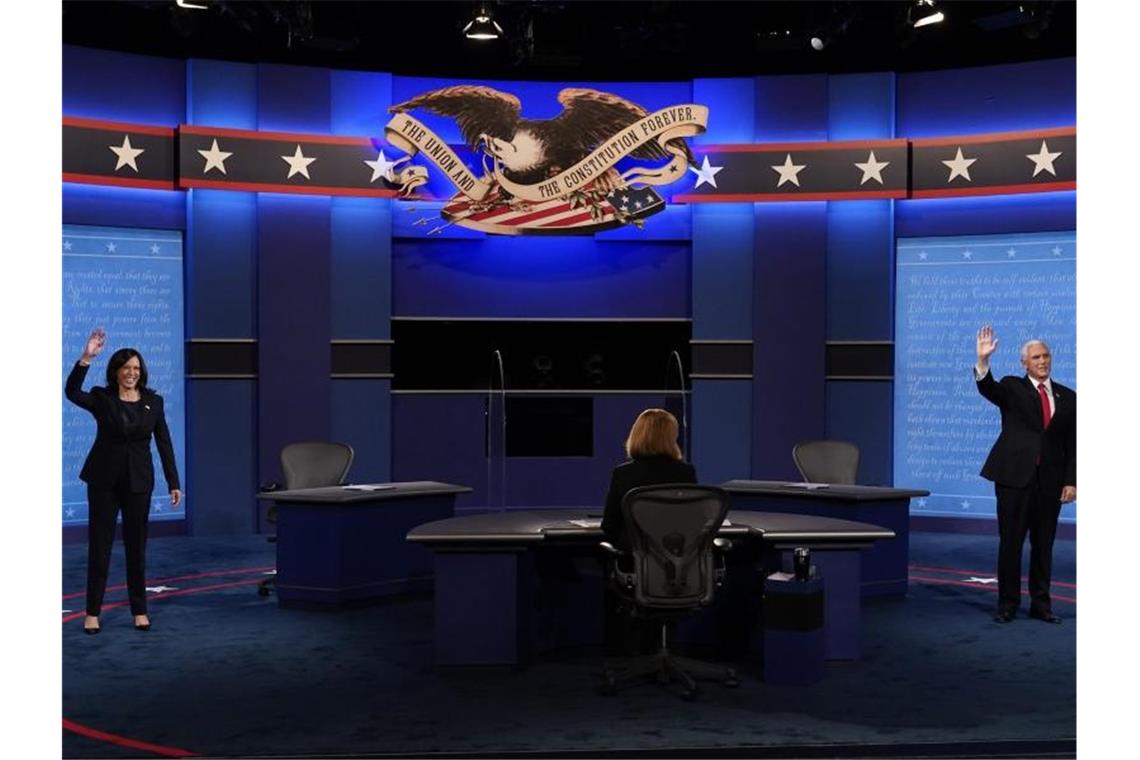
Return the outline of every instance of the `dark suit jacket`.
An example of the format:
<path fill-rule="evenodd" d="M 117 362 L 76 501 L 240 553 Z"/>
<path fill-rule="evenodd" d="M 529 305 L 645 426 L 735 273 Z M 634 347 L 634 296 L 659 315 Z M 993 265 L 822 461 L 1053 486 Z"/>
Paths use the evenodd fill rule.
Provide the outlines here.
<path fill-rule="evenodd" d="M 1004 376 L 999 383 L 988 373 L 977 384 L 980 394 L 1001 409 L 1001 431 L 981 471 L 982 476 L 1002 486 L 1021 488 L 1029 485 L 1037 470 L 1040 474 L 1042 488 L 1059 492 L 1064 485 L 1076 486 L 1076 393 L 1053 380 L 1054 410 L 1048 430 L 1044 428 L 1040 397 L 1035 384 L 1028 377 Z"/>
<path fill-rule="evenodd" d="M 149 441 L 154 436 L 169 490 L 180 489 L 172 442 L 165 418 L 162 397 L 148 390 L 142 393 L 137 424 L 129 424 L 116 392 L 99 385 L 84 393 L 81 387 L 89 368 L 77 362 L 67 378 L 65 392 L 67 399 L 93 414 L 97 426 L 96 437 L 80 474 L 81 479 L 96 488 L 111 489 L 124 482 L 132 493 L 145 493 L 154 489 L 154 470 Z"/>
<path fill-rule="evenodd" d="M 621 508 L 622 499 L 629 490 L 643 486 L 676 483 L 697 483 L 696 470 L 691 464 L 664 455 L 630 460 L 614 468 L 608 492 L 601 526 L 609 542 L 622 551 L 630 550 Z"/>

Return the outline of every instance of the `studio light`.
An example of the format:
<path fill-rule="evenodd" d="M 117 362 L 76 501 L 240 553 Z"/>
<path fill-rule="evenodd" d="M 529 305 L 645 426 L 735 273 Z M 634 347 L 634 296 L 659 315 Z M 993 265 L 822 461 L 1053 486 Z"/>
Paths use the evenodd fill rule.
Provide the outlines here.
<path fill-rule="evenodd" d="M 188 9 L 208 9 L 208 6 L 201 2 L 191 2 L 191 0 L 176 0 L 176 4 L 179 8 Z"/>
<path fill-rule="evenodd" d="M 819 36 L 813 36 L 810 40 L 810 45 L 814 51 L 822 51 L 826 46 L 827 42 L 826 38 Z"/>
<path fill-rule="evenodd" d="M 492 17 L 491 13 L 486 7 L 481 5 L 476 11 L 472 19 L 463 29 L 465 37 L 469 39 L 486 40 L 498 39 L 503 34 L 503 30 Z"/>
<path fill-rule="evenodd" d="M 914 15 L 913 27 L 917 28 L 934 24 L 941 23 L 945 18 L 944 14 L 936 8 L 934 0 L 917 0 Z"/>

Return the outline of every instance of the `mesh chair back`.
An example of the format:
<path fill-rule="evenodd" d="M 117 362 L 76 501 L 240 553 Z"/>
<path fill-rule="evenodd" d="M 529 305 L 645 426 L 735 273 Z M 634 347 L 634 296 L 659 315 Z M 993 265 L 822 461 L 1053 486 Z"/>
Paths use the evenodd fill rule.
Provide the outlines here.
<path fill-rule="evenodd" d="M 686 484 L 665 484 L 632 489 L 624 497 L 622 507 L 634 559 L 636 580 L 634 591 L 635 601 L 641 606 L 661 609 L 692 608 L 711 602 L 714 592 L 714 569 L 713 542 L 729 508 L 727 492 L 717 487 Z"/>
<path fill-rule="evenodd" d="M 306 441 L 289 444 L 282 449 L 280 457 L 287 489 L 316 488 L 342 484 L 350 468 L 354 457 L 354 452 L 351 446 L 342 443 L 321 441 Z"/>
<path fill-rule="evenodd" d="M 804 481 L 809 482 L 844 484 L 855 484 L 860 454 L 857 446 L 850 442 L 834 440 L 815 440 L 798 443 L 793 450 L 793 459 Z"/>

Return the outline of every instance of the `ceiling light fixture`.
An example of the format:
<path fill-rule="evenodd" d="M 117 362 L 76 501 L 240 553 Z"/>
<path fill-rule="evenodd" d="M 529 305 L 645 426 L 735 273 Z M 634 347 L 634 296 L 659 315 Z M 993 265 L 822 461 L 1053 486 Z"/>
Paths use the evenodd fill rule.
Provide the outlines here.
<path fill-rule="evenodd" d="M 917 28 L 934 24 L 940 23 L 945 20 L 944 14 L 935 8 L 935 4 L 934 0 L 917 0 L 915 9 L 915 19 L 912 27 Z"/>
<path fill-rule="evenodd" d="M 475 12 L 473 17 L 464 28 L 463 33 L 467 39 L 488 40 L 497 39 L 503 34 L 503 30 L 498 23 L 494 21 L 490 11 L 482 4 Z"/>
<path fill-rule="evenodd" d="M 189 0 L 176 0 L 176 4 L 179 8 L 188 9 L 208 9 L 207 5 L 200 3 L 192 2 Z"/>

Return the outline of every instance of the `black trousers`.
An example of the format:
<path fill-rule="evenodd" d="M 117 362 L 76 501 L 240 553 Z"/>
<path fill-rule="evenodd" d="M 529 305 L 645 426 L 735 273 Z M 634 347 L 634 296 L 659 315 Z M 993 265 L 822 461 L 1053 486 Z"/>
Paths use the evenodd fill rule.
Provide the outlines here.
<path fill-rule="evenodd" d="M 999 533 L 998 579 L 999 587 L 999 609 L 1003 611 L 1016 610 L 1020 604 L 1021 570 L 1023 545 L 1027 534 L 1030 541 L 1030 555 L 1028 587 L 1031 611 L 1042 613 L 1051 612 L 1050 585 L 1053 547 L 1061 505 L 1057 488 L 1043 488 L 1037 476 L 1026 488 L 1011 488 L 995 484 Z"/>
<path fill-rule="evenodd" d="M 99 616 L 105 592 L 118 511 L 122 511 L 122 531 L 126 562 L 129 602 L 132 615 L 142 615 L 148 613 L 145 586 L 145 553 L 152 492 L 132 493 L 126 488 L 99 489 L 88 486 L 89 521 L 88 526 L 88 555 L 86 601 L 86 614 Z"/>

